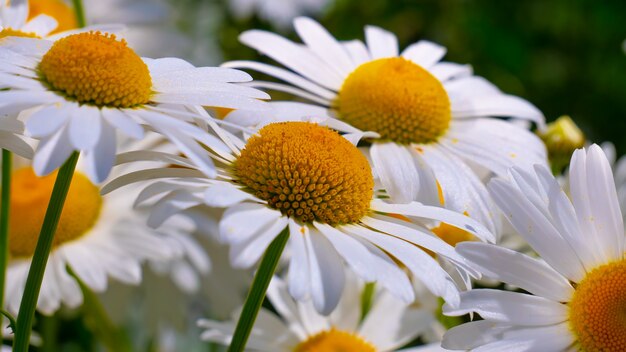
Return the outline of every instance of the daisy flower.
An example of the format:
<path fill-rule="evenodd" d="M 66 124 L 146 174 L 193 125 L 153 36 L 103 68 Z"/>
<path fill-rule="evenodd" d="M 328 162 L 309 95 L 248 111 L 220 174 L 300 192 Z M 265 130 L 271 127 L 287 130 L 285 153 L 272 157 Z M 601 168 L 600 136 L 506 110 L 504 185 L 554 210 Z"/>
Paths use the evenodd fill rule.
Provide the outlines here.
<path fill-rule="evenodd" d="M 436 320 L 433 311 L 420 306 L 419 300 L 413 305 L 406 304 L 384 290 L 377 289 L 372 299 L 372 306 L 363 319 L 361 296 L 365 285 L 352 276 L 347 274 L 346 288 L 336 309 L 330 316 L 324 316 L 317 313 L 311 302 L 299 302 L 290 297 L 286 282 L 274 276 L 266 295 L 277 313 L 275 314 L 263 308 L 259 312 L 259 317 L 252 331 L 248 346 L 251 351 L 264 352 L 275 352 L 344 351 L 378 352 L 394 351 L 412 341 L 428 330 Z M 231 321 L 223 322 L 211 320 L 200 320 L 198 325 L 206 330 L 200 335 L 203 340 L 229 345 L 237 322 L 236 313 Z"/>
<path fill-rule="evenodd" d="M 444 314 L 460 315 L 477 312 L 484 320 L 471 322 L 452 329 L 444 337 L 443 348 L 468 350 L 547 351 L 626 351 L 624 309 L 626 302 L 626 242 L 624 227 L 610 166 L 600 147 L 593 145 L 587 149 L 574 152 L 570 166 L 571 200 L 565 194 L 547 168 L 538 166 L 533 173 L 513 168 L 509 181 L 498 179 L 491 181 L 489 188 L 493 197 L 516 229 L 528 242 L 543 260 L 489 244 L 471 243 L 460 244 L 456 249 L 486 276 L 522 288 L 526 293 L 479 289 L 462 293 L 459 307 L 444 307 Z"/>
<path fill-rule="evenodd" d="M 420 41 L 399 52 L 397 38 L 385 30 L 370 26 L 365 28 L 366 44 L 358 40 L 339 42 L 318 23 L 308 18 L 297 18 L 293 23 L 304 44 L 298 44 L 272 33 L 258 30 L 245 31 L 240 37 L 241 42 L 285 66 L 287 69 L 252 61 L 229 62 L 223 66 L 254 70 L 286 82 L 280 83 L 257 81 L 252 84 L 257 87 L 287 92 L 307 102 L 303 103 L 283 103 L 282 114 L 297 116 L 320 116 L 337 118 L 352 129 L 375 132 L 379 137 L 367 139 L 372 144 L 368 149 L 373 166 L 394 202 L 405 203 L 417 200 L 439 205 L 439 190 L 446 207 L 469 215 L 486 225 L 492 232 L 497 233 L 498 219 L 495 208 L 483 184 L 472 167 L 478 167 L 502 176 L 511 165 L 546 164 L 546 149 L 535 135 L 517 125 L 491 116 L 511 117 L 543 124 L 545 119 L 539 110 L 523 99 L 503 93 L 485 79 L 473 75 L 470 66 L 440 61 L 447 49 L 431 42 Z"/>
<path fill-rule="evenodd" d="M 106 291 L 109 278 L 128 284 L 138 284 L 141 280 L 141 264 L 145 259 L 162 260 L 176 257 L 167 242 L 156 236 L 154 230 L 145 226 L 145 218 L 138 218 L 137 213 L 129 212 L 137 193 L 132 192 L 101 196 L 99 187 L 91 182 L 86 175 L 86 163 L 81 159 L 74 175 L 61 216 L 48 262 L 37 307 L 42 314 L 51 315 L 63 304 L 71 308 L 81 306 L 83 298 L 79 285 L 67 270 L 68 266 L 82 282 L 95 292 Z M 56 177 L 52 174 L 44 177 L 37 177 L 30 162 L 17 158 L 12 176 L 10 207 L 9 259 L 5 296 L 7 311 L 14 313 L 18 311 L 30 265 Z"/>
<path fill-rule="evenodd" d="M 258 261 L 270 243 L 283 231 L 289 231 L 290 254 L 288 282 L 291 294 L 299 301 L 311 297 L 318 312 L 328 315 L 336 305 L 344 286 L 344 261 L 365 281 L 376 281 L 407 302 L 413 301 L 414 295 L 408 276 L 396 263 L 400 263 L 425 283 L 433 293 L 453 303 L 457 301 L 458 291 L 448 274 L 424 248 L 463 267 L 463 262 L 450 246 L 436 237 L 425 226 L 426 221 L 441 222 L 464 229 L 482 239 L 493 240 L 493 236 L 480 224 L 464 215 L 414 202 L 400 205 L 391 204 L 374 197 L 374 182 L 370 167 L 364 155 L 346 139 L 328 128 L 307 122 L 270 123 L 245 142 L 232 136 L 227 139 L 232 152 L 211 151 L 219 166 L 217 179 L 204 176 L 189 159 L 176 155 L 163 155 L 176 169 L 145 170 L 120 177 L 104 187 L 103 191 L 108 192 L 129 183 L 152 177 L 164 177 L 168 179 L 145 187 L 137 202 L 161 195 L 153 208 L 148 224 L 156 227 L 169 216 L 185 209 L 202 204 L 226 209 L 219 223 L 220 239 L 230 245 L 231 264 L 237 268 L 250 268 Z M 131 156 L 124 156 L 128 161 L 145 158 L 140 151 Z M 418 218 L 414 224 L 408 220 L 413 217 Z"/>
<path fill-rule="evenodd" d="M 245 73 L 230 69 L 203 67 L 197 68 L 183 60 L 171 58 L 159 59 L 145 59 L 140 57 L 122 40 L 118 40 L 115 35 L 98 32 L 85 32 L 67 36 L 55 42 L 43 39 L 16 37 L 5 38 L 0 45 L 0 72 L 2 85 L 10 90 L 0 92 L 0 114 L 19 114 L 18 118 L 25 121 L 26 133 L 41 141 L 35 153 L 33 166 L 38 175 L 46 175 L 61 166 L 74 150 L 84 152 L 89 178 L 98 184 L 107 177 L 115 161 L 117 130 L 134 139 L 141 139 L 146 129 L 154 130 L 164 135 L 189 157 L 197 162 L 208 175 L 215 173 L 211 160 L 196 141 L 214 148 L 222 148 L 220 141 L 193 125 L 194 118 L 179 119 L 172 117 L 170 111 L 196 109 L 202 105 L 233 108 L 262 108 L 262 99 L 269 98 L 266 94 L 251 88 L 235 85 L 230 82 L 243 82 L 252 79 Z"/>

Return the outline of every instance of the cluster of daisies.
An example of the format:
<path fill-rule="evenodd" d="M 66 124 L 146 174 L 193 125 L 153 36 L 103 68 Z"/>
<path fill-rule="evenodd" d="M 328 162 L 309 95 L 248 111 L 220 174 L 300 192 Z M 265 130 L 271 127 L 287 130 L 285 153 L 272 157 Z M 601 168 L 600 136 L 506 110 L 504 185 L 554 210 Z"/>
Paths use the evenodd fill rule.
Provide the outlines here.
<path fill-rule="evenodd" d="M 442 61 L 446 48 L 424 40 L 400 50 L 396 36 L 381 28 L 366 26 L 364 40 L 339 41 L 313 19 L 298 17 L 292 22 L 301 44 L 262 30 L 242 32 L 240 41 L 276 62 L 230 61 L 219 67 L 196 67 L 180 58 L 141 58 L 124 39 L 124 26 L 102 25 L 80 28 L 62 1 L 0 2 L 0 146 L 3 150 L 1 233 L 5 263 L 0 261 L 4 340 L 18 352 L 26 351 L 29 344 L 46 346 L 46 334 L 31 331 L 33 310 L 40 318 L 83 308 L 85 316 L 96 310 L 94 334 L 109 336 L 102 314 L 117 315 L 125 326 L 140 306 L 148 339 L 157 350 L 182 350 L 189 339 L 254 351 L 334 352 L 345 351 L 626 351 L 626 241 L 620 204 L 625 197 L 621 187 L 626 169 L 596 145 L 574 151 L 567 175 L 555 177 L 549 167 L 546 143 L 566 148 L 575 129 L 567 121 L 546 128 L 542 112 L 524 99 L 504 93 L 465 65 Z M 170 331 L 177 320 L 191 334 L 172 343 Z M 272 101 L 268 92 L 280 92 L 291 100 Z M 269 80 L 254 80 L 248 72 L 256 74 Z M 104 343 L 112 351 L 116 341 Z M 130 295 L 123 289 L 135 285 Z"/>

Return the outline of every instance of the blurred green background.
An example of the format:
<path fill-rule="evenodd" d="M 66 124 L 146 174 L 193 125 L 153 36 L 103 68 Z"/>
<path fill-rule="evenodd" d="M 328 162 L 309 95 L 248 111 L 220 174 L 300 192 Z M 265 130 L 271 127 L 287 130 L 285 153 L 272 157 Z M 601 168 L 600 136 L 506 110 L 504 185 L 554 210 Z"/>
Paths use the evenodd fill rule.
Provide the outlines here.
<path fill-rule="evenodd" d="M 560 0 L 551 1 L 443 0 L 338 0 L 330 4 L 324 12 L 315 17 L 339 39 L 363 38 L 363 27 L 368 24 L 380 26 L 397 34 L 402 47 L 423 38 L 434 41 L 449 48 L 445 60 L 472 64 L 477 75 L 484 76 L 506 92 L 524 97 L 539 107 L 549 122 L 564 114 L 571 115 L 591 141 L 614 141 L 620 155 L 626 152 L 626 56 L 622 48 L 626 35 L 626 1 L 594 1 Z M 225 12 L 217 38 L 225 60 L 235 59 L 258 58 L 255 53 L 237 42 L 237 34 L 251 28 L 273 29 L 270 24 L 255 17 L 245 20 L 236 20 Z M 281 32 L 297 41 L 295 34 L 288 27 Z M 202 17 L 202 12 L 195 11 L 195 16 Z"/>

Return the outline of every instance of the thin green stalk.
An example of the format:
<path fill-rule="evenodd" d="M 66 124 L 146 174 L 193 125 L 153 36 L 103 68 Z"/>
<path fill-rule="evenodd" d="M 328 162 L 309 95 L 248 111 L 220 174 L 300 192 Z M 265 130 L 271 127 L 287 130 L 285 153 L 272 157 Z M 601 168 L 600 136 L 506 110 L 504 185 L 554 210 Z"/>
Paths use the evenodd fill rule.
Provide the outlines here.
<path fill-rule="evenodd" d="M 78 27 L 81 28 L 86 26 L 86 21 L 83 3 L 82 4 L 82 0 L 72 0 L 76 19 L 77 21 Z"/>
<path fill-rule="evenodd" d="M 373 304 L 373 300 L 376 286 L 376 282 L 366 283 L 361 296 L 361 320 L 365 319 L 366 316 L 369 312 Z"/>
<path fill-rule="evenodd" d="M 133 348 L 130 339 L 123 329 L 118 328 L 111 320 L 97 295 L 75 275 L 71 268 L 67 268 L 69 272 L 78 282 L 82 292 L 84 299 L 82 308 L 83 312 L 85 325 L 94 333 L 98 340 L 102 342 L 109 352 L 132 352 Z"/>
<path fill-rule="evenodd" d="M 1 185 L 0 208 L 0 309 L 4 309 L 4 296 L 6 276 L 6 270 L 8 263 L 9 249 L 8 237 L 10 202 L 10 195 L 12 168 L 12 154 L 9 150 L 2 149 L 2 176 Z"/>
<path fill-rule="evenodd" d="M 267 289 L 288 239 L 289 237 L 289 231 L 286 227 L 272 242 L 266 251 L 257 272 L 256 273 L 241 314 L 230 346 L 227 352 L 243 352 L 245 347 L 258 313 L 266 294 Z"/>
<path fill-rule="evenodd" d="M 13 348 L 13 352 L 24 352 L 28 351 L 30 336 L 35 312 L 43 278 L 56 231 L 69 188 L 73 177 L 77 161 L 79 157 L 79 152 L 74 152 L 61 168 L 57 176 L 45 216 L 36 247 L 31 263 L 17 319 L 17 328 Z"/>

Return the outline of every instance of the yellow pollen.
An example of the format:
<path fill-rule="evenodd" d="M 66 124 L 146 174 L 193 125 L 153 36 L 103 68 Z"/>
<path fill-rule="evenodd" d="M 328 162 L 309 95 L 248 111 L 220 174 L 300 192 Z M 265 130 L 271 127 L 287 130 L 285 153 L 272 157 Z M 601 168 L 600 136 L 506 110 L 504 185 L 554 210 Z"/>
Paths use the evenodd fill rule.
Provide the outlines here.
<path fill-rule="evenodd" d="M 331 330 L 323 331 L 315 335 L 310 337 L 296 346 L 293 352 L 372 352 L 376 352 L 376 348 L 374 346 L 355 334 L 338 330 L 332 328 Z"/>
<path fill-rule="evenodd" d="M 400 57 L 375 60 L 361 65 L 346 78 L 334 104 L 341 119 L 361 130 L 377 132 L 383 140 L 404 144 L 416 143 L 418 144 L 434 142 L 447 131 L 451 118 L 450 102 L 446 91 L 440 81 L 419 65 Z"/>
<path fill-rule="evenodd" d="M 7 37 L 13 36 L 17 37 L 38 38 L 40 37 L 35 33 L 27 32 L 20 31 L 9 28 L 5 28 L 1 30 L 0 31 L 0 39 Z"/>
<path fill-rule="evenodd" d="M 129 48 L 124 40 L 117 41 L 115 35 L 96 32 L 90 32 L 72 35 L 56 41 L 42 59 L 39 65 L 39 70 L 42 77 L 53 89 L 72 99 L 84 104 L 91 104 L 100 107 L 105 106 L 121 108 L 129 108 L 148 103 L 151 95 L 151 76 L 145 63 L 133 50 Z"/>
<path fill-rule="evenodd" d="M 303 222 L 317 221 L 333 225 L 357 222 L 368 212 L 374 185 L 371 169 L 365 157 L 356 147 L 337 133 L 327 128 L 304 122 L 272 123 L 261 129 L 258 135 L 251 137 L 235 163 L 234 170 L 239 182 L 248 188 L 250 192 L 259 198 L 267 201 L 269 206 L 280 211 L 287 216 L 293 217 Z"/>
<path fill-rule="evenodd" d="M 56 29 L 51 34 L 74 29 L 78 27 L 75 14 L 72 8 L 63 1 L 59 0 L 29 0 L 29 20 L 41 14 L 47 15 L 53 18 L 57 21 L 58 25 Z"/>
<path fill-rule="evenodd" d="M 33 254 L 56 177 L 56 173 L 43 177 L 36 176 L 31 167 L 14 170 L 13 181 L 11 186 L 9 248 L 10 256 L 15 257 L 29 257 Z M 76 172 L 73 178 L 60 219 L 53 246 L 55 247 L 81 237 L 94 226 L 100 214 L 102 202 L 98 187 L 92 184 L 86 176 Z"/>
<path fill-rule="evenodd" d="M 576 337 L 579 350 L 584 351 L 602 351 L 611 352 L 626 351 L 626 258 L 620 261 L 614 262 L 599 267 L 591 271 L 577 286 L 571 302 L 569 316 L 570 326 Z"/>

